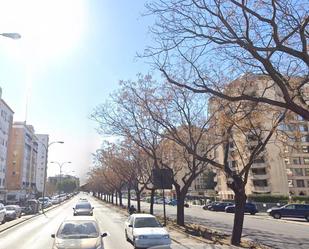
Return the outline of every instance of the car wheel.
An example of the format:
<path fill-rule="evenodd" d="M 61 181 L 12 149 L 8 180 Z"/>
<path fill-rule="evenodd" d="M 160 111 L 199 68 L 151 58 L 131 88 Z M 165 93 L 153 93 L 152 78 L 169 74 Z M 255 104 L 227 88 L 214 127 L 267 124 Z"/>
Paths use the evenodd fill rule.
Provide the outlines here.
<path fill-rule="evenodd" d="M 309 223 L 309 215 L 308 213 L 305 217 L 305 218 Z"/>
<path fill-rule="evenodd" d="M 127 242 L 130 242 L 129 237 L 128 239 L 127 231 L 125 231 L 125 237 Z"/>
<path fill-rule="evenodd" d="M 273 216 L 273 218 L 278 219 L 282 218 L 281 217 L 281 214 L 279 213 L 274 213 Z"/>

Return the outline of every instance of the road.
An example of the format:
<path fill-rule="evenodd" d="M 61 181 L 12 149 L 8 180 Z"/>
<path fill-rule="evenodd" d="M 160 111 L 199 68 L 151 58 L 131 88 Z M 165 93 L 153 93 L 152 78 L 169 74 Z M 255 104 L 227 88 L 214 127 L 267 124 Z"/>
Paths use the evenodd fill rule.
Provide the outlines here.
<path fill-rule="evenodd" d="M 0 249 L 52 249 L 53 240 L 50 235 L 56 232 L 59 226 L 63 220 L 72 216 L 73 212 L 72 208 L 79 198 L 80 196 L 78 195 L 62 205 L 46 213 L 46 216 L 42 215 L 38 216 L 5 231 L 0 234 Z M 123 223 L 126 217 L 108 208 L 93 198 L 87 196 L 94 207 L 94 216 L 98 221 L 101 232 L 108 232 L 109 236 L 104 239 L 105 247 L 109 249 L 131 249 L 134 247 L 125 240 Z"/>
<path fill-rule="evenodd" d="M 296 248 L 299 249 L 309 249 L 309 223 L 304 219 L 299 219 L 295 220 L 287 219 L 276 220 L 271 217 L 264 215 L 257 215 L 253 216 L 249 215 L 245 215 L 244 227 L 243 232 L 243 236 L 260 242 L 273 248 L 284 249 Z M 217 230 L 223 231 L 229 234 L 231 233 L 232 229 L 234 215 L 230 213 L 206 211 L 199 206 L 192 206 L 185 209 L 185 221 L 187 222 L 201 224 Z M 166 205 L 167 218 L 168 217 L 176 218 L 176 207 Z M 162 215 L 163 213 L 163 209 L 162 205 L 155 205 L 154 210 L 155 214 Z M 149 203 L 142 202 L 141 205 L 144 211 L 149 212 Z M 125 199 L 123 203 L 127 203 Z M 136 206 L 136 202 L 132 203 Z"/>

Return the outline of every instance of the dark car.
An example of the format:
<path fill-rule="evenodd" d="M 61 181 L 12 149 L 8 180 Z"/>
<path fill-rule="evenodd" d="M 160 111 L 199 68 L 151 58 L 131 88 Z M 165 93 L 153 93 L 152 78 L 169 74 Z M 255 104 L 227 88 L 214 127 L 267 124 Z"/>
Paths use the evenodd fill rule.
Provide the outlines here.
<path fill-rule="evenodd" d="M 274 218 L 279 219 L 282 217 L 301 218 L 305 218 L 308 222 L 309 220 L 309 205 L 303 204 L 290 204 L 280 207 L 274 207 L 267 210 L 267 213 Z"/>
<path fill-rule="evenodd" d="M 259 212 L 258 211 L 255 204 L 251 203 L 246 203 L 245 206 L 245 211 L 243 212 L 247 213 L 251 213 L 249 214 L 254 215 Z M 225 207 L 225 212 L 230 213 L 234 213 L 235 211 L 235 205 L 233 205 Z"/>
<path fill-rule="evenodd" d="M 220 202 L 213 202 L 208 204 L 207 204 L 203 206 L 203 209 L 206 210 L 210 210 L 211 207 L 216 204 Z"/>
<path fill-rule="evenodd" d="M 225 207 L 230 206 L 231 206 L 234 204 L 230 202 L 218 202 L 208 207 L 208 210 L 215 211 L 223 211 L 223 212 L 225 211 Z"/>
<path fill-rule="evenodd" d="M 93 214 L 93 208 L 89 202 L 80 202 L 76 204 L 75 208 L 73 208 L 74 212 L 73 214 L 74 216 L 81 215 L 88 215 L 92 216 Z"/>
<path fill-rule="evenodd" d="M 99 227 L 96 221 L 87 217 L 84 217 L 80 219 L 75 219 L 73 218 L 69 220 L 63 222 L 60 226 L 56 234 L 52 234 L 51 237 L 55 239 L 53 245 L 53 249 L 71 248 L 90 249 L 88 248 L 99 249 L 104 249 L 104 246 L 102 238 L 107 236 L 107 233 L 100 234 Z"/>

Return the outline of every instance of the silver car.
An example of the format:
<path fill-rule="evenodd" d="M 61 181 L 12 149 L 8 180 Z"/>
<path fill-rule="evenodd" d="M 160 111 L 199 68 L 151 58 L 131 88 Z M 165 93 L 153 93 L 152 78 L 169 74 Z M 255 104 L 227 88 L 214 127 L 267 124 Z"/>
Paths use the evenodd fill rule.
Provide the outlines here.
<path fill-rule="evenodd" d="M 78 202 L 74 208 L 73 207 L 74 212 L 73 214 L 74 216 L 79 215 L 91 215 L 92 217 L 93 213 L 93 208 L 89 202 L 79 202 L 79 204 Z"/>
<path fill-rule="evenodd" d="M 5 205 L 6 213 L 6 217 L 13 218 L 11 219 L 20 218 L 21 216 L 21 214 L 22 210 L 20 206 L 18 205 L 7 205 L 6 207 Z M 14 216 L 15 213 L 15 218 Z"/>
<path fill-rule="evenodd" d="M 51 237 L 54 238 L 53 249 L 64 249 L 62 248 L 69 249 L 73 248 L 86 249 L 104 249 L 103 238 L 107 236 L 107 233 L 100 233 L 97 222 L 91 217 L 74 217 L 69 220 L 64 221 L 60 226 L 56 234 L 52 234 Z"/>

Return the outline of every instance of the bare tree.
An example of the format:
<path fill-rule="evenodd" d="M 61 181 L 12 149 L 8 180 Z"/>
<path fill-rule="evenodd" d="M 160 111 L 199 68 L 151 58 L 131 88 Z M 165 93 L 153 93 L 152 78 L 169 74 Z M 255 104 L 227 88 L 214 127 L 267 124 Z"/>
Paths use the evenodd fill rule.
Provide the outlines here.
<path fill-rule="evenodd" d="M 146 49 L 144 56 L 150 56 L 154 64 L 163 74 L 169 83 L 177 86 L 184 87 L 196 93 L 210 94 L 232 102 L 247 101 L 266 104 L 289 110 L 309 120 L 309 87 L 308 83 L 309 73 L 308 68 L 309 64 L 308 45 L 309 32 L 308 27 L 309 18 L 308 13 L 309 5 L 307 1 L 289 0 L 285 1 L 273 0 L 264 1 L 254 0 L 250 1 L 242 0 L 154 0 L 146 6 L 149 14 L 156 16 L 156 21 L 151 30 L 156 44 Z M 263 90 L 253 95 L 247 93 L 245 85 L 232 93 L 226 90 L 226 86 L 240 77 L 240 75 L 244 75 L 241 79 L 253 83 L 262 77 L 264 81 Z M 274 89 L 277 92 L 278 99 L 268 92 Z"/>

